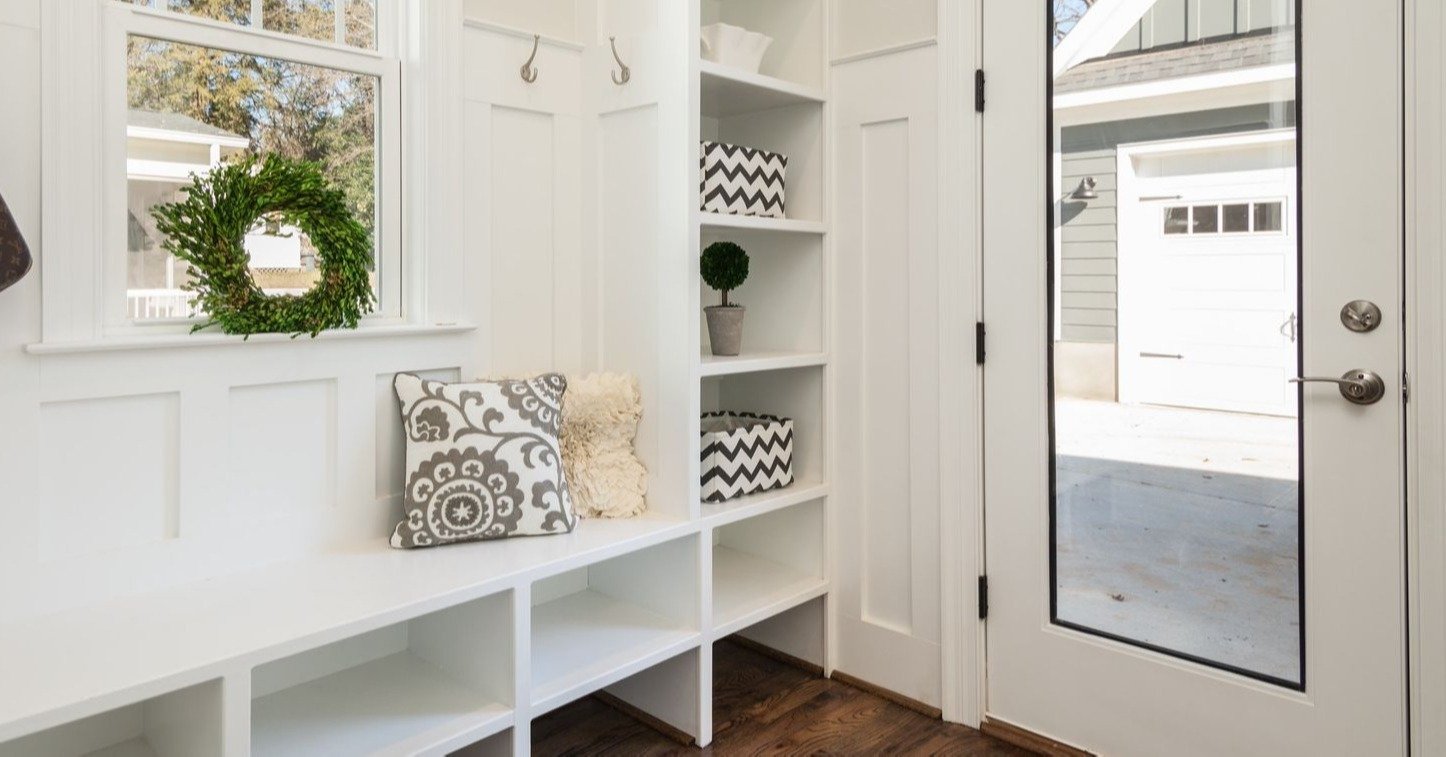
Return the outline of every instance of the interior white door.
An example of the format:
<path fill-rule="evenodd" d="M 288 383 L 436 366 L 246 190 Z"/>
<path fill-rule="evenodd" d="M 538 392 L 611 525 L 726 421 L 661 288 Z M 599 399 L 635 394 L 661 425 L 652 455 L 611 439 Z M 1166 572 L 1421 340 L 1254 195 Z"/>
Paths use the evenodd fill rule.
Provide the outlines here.
<path fill-rule="evenodd" d="M 1176 126 L 1211 108 L 1260 107 L 1260 129 L 1292 129 L 1299 139 L 1299 216 L 1298 274 L 1271 268 L 1271 275 L 1297 275 L 1298 367 L 1307 376 L 1333 378 L 1355 368 L 1379 374 L 1385 391 L 1376 404 L 1354 405 L 1332 383 L 1309 383 L 1284 395 L 1295 417 L 1127 405 L 1055 395 L 1060 362 L 1053 331 L 1055 212 L 1075 187 L 1050 187 L 1051 121 L 1050 2 L 987 1 L 984 6 L 984 62 L 990 88 L 983 122 L 984 308 L 989 340 L 985 380 L 986 543 L 989 592 L 986 717 L 1107 755 L 1385 755 L 1406 753 L 1405 581 L 1403 540 L 1401 244 L 1402 194 L 1402 5 L 1337 3 L 1281 3 L 1296 20 L 1265 33 L 1290 60 L 1188 81 L 1174 74 L 1094 93 L 1102 108 L 1122 108 L 1138 97 L 1139 120 L 1167 116 Z M 1380 305 L 1380 326 L 1366 334 L 1344 328 L 1341 306 L 1362 298 Z M 1243 290 L 1267 275 L 1207 266 L 1198 276 L 1230 275 Z M 1147 53 L 1130 56 L 1133 76 L 1157 59 Z M 1285 74 L 1288 82 L 1270 89 L 1267 78 Z"/>

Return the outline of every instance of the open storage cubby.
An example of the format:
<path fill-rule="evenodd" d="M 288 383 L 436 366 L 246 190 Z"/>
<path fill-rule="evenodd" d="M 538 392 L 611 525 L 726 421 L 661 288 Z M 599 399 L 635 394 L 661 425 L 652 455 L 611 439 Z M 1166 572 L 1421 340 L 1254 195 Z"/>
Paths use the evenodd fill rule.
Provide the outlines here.
<path fill-rule="evenodd" d="M 824 16 L 824 0 L 700 0 L 702 26 L 722 22 L 768 35 L 773 41 L 763 58 L 758 74 L 821 90 L 825 81 L 826 46 Z"/>
<path fill-rule="evenodd" d="M 721 526 L 713 530 L 713 598 L 714 638 L 727 635 L 819 596 L 826 590 L 823 500 L 815 500 Z"/>
<path fill-rule="evenodd" d="M 253 670 L 251 753 L 257 757 L 321 754 L 367 754 L 384 751 L 409 754 L 421 750 L 443 751 L 467 746 L 513 725 L 514 657 L 512 592 L 503 592 L 348 638 L 262 665 Z"/>
<path fill-rule="evenodd" d="M 697 644 L 700 634 L 699 588 L 700 584 L 698 535 L 694 534 L 537 581 L 532 588 L 531 656 L 532 704 L 538 712 L 546 711 L 621 680 Z"/>
<path fill-rule="evenodd" d="M 792 418 L 794 422 L 794 445 L 792 462 L 794 482 L 791 486 L 763 494 L 785 497 L 794 487 L 805 488 L 824 482 L 826 446 L 824 414 L 824 394 L 825 372 L 820 366 L 706 377 L 702 382 L 702 408 L 704 412 L 715 411 L 751 412 Z M 703 511 L 706 518 L 711 513 L 710 508 L 725 508 L 730 502 L 713 504 L 705 502 Z"/>
<path fill-rule="evenodd" d="M 711 109 L 705 100 L 700 132 L 702 140 L 723 142 L 783 154 L 788 160 L 785 175 L 785 216 L 787 220 L 808 221 L 822 221 L 824 217 L 825 192 L 823 107 L 820 102 L 807 102 L 764 110 L 711 116 L 708 111 L 732 113 L 723 102 Z M 705 225 L 713 214 L 704 213 L 702 219 Z M 775 219 L 759 218 L 764 223 Z"/>
<path fill-rule="evenodd" d="M 732 371 L 730 366 L 764 357 L 807 359 L 813 364 L 822 364 L 824 347 L 823 242 L 822 236 L 805 234 L 783 234 L 743 229 L 707 229 L 703 230 L 701 241 L 703 248 L 717 241 L 732 241 L 743 247 L 749 254 L 749 277 L 743 285 L 730 293 L 730 300 L 746 307 L 742 355 L 735 357 L 716 357 L 711 355 L 704 316 L 698 314 L 703 348 L 704 373 Z M 718 304 L 718 293 L 700 282 L 700 299 L 705 306 Z"/>
<path fill-rule="evenodd" d="M 448 757 L 511 757 L 514 753 L 514 742 L 515 736 L 513 730 L 509 728 L 449 753 Z"/>
<path fill-rule="evenodd" d="M 222 715 L 222 685 L 220 680 L 213 680 L 61 725 L 0 745 L 0 757 L 153 757 L 219 757 L 223 752 Z"/>

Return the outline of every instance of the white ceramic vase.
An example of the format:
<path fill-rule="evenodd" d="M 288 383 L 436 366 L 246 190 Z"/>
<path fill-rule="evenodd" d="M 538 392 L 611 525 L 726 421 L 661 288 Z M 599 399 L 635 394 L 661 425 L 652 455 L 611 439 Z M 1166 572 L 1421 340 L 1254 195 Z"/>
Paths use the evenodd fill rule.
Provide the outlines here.
<path fill-rule="evenodd" d="M 702 53 L 704 59 L 723 65 L 755 73 L 759 70 L 763 56 L 773 40 L 770 36 L 725 23 L 716 23 L 703 27 L 701 31 Z"/>

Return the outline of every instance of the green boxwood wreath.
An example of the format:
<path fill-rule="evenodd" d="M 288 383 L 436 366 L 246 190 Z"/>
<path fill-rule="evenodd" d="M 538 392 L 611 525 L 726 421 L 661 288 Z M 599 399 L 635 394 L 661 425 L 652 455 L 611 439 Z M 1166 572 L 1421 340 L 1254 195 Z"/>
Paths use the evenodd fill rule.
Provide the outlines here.
<path fill-rule="evenodd" d="M 283 333 L 316 335 L 325 329 L 356 328 L 362 315 L 371 311 L 376 300 L 369 279 L 373 248 L 369 233 L 348 210 L 343 193 L 329 184 L 317 164 L 270 155 L 263 158 L 248 157 L 218 166 L 203 176 L 195 176 L 182 201 L 157 206 L 152 212 L 160 232 L 166 236 L 165 249 L 190 265 L 195 280 L 185 287 L 197 293 L 197 304 L 209 320 L 194 325 L 192 332 L 216 325 L 229 334 Z M 317 252 L 320 277 L 315 286 L 301 295 L 266 295 L 251 277 L 243 237 L 261 217 L 296 226 L 308 235 Z"/>

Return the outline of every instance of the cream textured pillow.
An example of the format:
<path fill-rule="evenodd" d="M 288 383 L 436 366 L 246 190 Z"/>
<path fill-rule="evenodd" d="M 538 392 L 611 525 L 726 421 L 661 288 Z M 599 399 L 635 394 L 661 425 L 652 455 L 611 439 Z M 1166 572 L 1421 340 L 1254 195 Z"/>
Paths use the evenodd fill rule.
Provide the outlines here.
<path fill-rule="evenodd" d="M 407 441 L 403 519 L 396 527 L 389 543 L 398 548 L 422 547 L 454 542 L 570 532 L 577 522 L 561 460 L 559 433 L 567 381 L 561 374 L 549 374 L 526 380 L 485 381 L 467 384 L 446 384 L 403 373 L 394 378 Z"/>
<path fill-rule="evenodd" d="M 565 398 L 562 437 L 562 453 L 566 474 L 578 513 L 585 517 L 625 518 L 641 514 L 646 508 L 647 471 L 634 452 L 633 443 L 642 413 L 641 397 L 635 377 L 617 373 L 595 373 L 572 379 Z"/>

